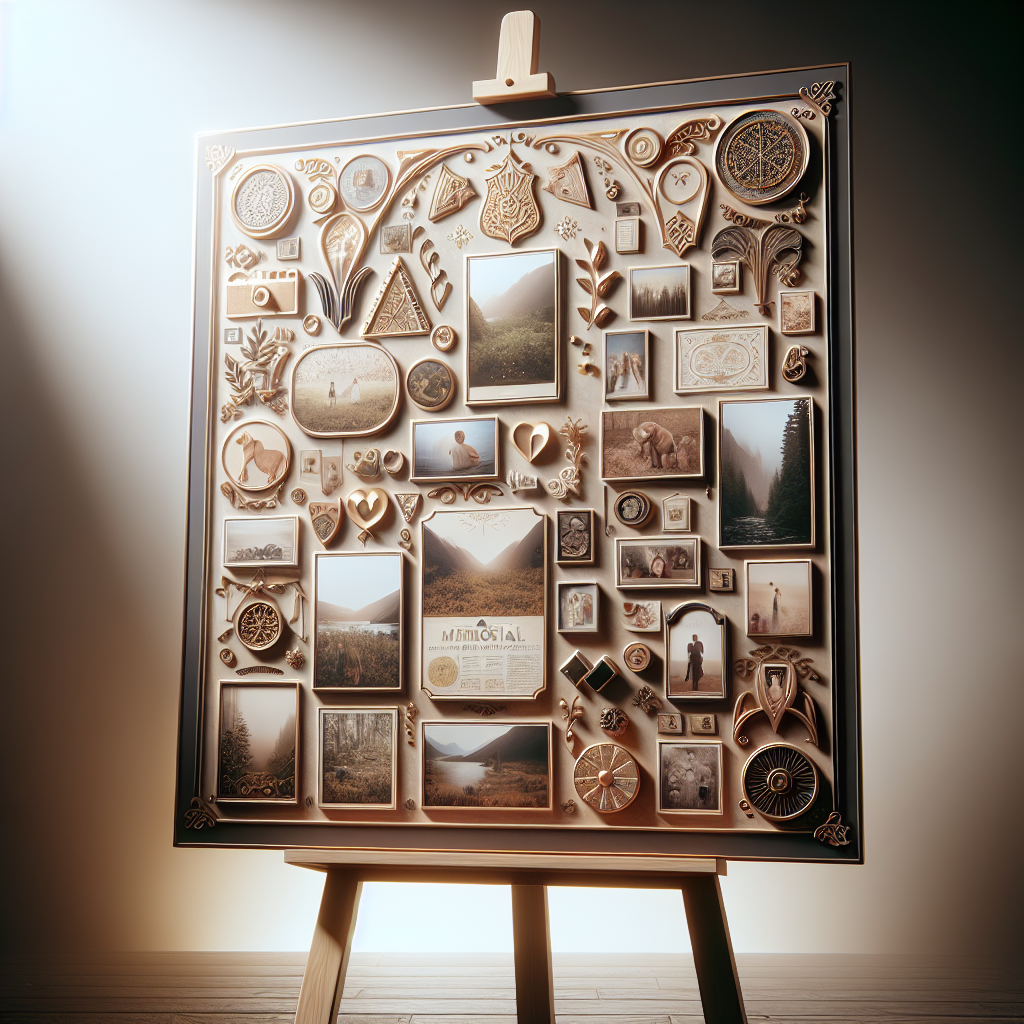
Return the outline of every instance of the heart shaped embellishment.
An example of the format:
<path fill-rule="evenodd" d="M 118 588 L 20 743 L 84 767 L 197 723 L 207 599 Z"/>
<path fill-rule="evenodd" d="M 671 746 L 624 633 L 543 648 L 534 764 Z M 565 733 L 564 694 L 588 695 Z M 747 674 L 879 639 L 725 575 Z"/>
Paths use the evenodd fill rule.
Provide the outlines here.
<path fill-rule="evenodd" d="M 531 464 L 543 451 L 551 440 L 552 434 L 550 426 L 546 423 L 542 422 L 535 425 L 527 422 L 523 422 L 516 425 L 511 433 L 514 448 Z"/>
<path fill-rule="evenodd" d="M 366 531 L 370 531 L 384 519 L 388 512 L 390 506 L 388 493 L 381 488 L 371 488 L 367 490 L 358 489 L 351 492 L 346 499 L 346 507 L 348 514 L 352 521 Z"/>

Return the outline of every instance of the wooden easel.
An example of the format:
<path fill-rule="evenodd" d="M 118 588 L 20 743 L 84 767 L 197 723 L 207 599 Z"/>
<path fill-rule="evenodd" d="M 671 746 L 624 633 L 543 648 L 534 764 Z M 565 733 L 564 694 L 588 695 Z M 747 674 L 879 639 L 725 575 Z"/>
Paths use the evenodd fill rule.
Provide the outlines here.
<path fill-rule="evenodd" d="M 554 1024 L 554 1000 L 546 886 L 679 889 L 682 894 L 706 1024 L 747 1024 L 718 877 L 725 872 L 725 861 L 711 858 L 557 855 L 339 850 L 286 850 L 284 862 L 326 872 L 324 892 L 301 987 L 295 1024 L 336 1024 L 349 961 L 362 883 L 366 881 L 511 885 L 517 1024 Z"/>

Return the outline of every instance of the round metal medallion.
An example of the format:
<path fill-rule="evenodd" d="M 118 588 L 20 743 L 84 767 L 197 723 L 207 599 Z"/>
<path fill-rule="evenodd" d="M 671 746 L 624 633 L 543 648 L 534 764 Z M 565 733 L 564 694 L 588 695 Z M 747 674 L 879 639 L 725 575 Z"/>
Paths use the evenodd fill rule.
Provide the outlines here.
<path fill-rule="evenodd" d="M 281 484 L 287 476 L 290 468 L 291 446 L 287 437 L 277 425 L 264 420 L 248 420 L 240 423 L 225 438 L 222 453 L 222 464 L 228 477 L 236 488 L 248 492 L 259 492 Z"/>
<path fill-rule="evenodd" d="M 310 207 L 316 214 L 321 215 L 327 214 L 334 208 L 337 198 L 337 193 L 334 187 L 326 182 L 321 182 L 311 189 L 308 195 L 307 200 Z"/>
<path fill-rule="evenodd" d="M 804 813 L 814 802 L 819 789 L 818 773 L 815 764 L 800 750 L 787 744 L 777 743 L 767 745 L 755 751 L 748 759 L 742 771 L 743 792 L 747 800 L 762 816 L 771 821 L 783 821 L 793 819 Z"/>
<path fill-rule="evenodd" d="M 786 114 L 776 110 L 762 109 L 745 113 L 732 122 L 718 140 L 715 152 L 715 167 L 721 181 L 736 198 L 751 205 L 767 203 L 785 196 L 794 189 L 806 171 L 809 159 L 809 141 L 803 126 Z"/>
<path fill-rule="evenodd" d="M 650 648 L 647 644 L 640 642 L 633 642 L 626 646 L 623 652 L 623 659 L 630 668 L 635 672 L 642 672 L 649 666 L 652 658 L 652 652 Z"/>
<path fill-rule="evenodd" d="M 342 169 L 339 176 L 339 188 L 345 203 L 353 210 L 360 212 L 372 210 L 384 199 L 391 182 L 391 172 L 387 165 L 378 157 L 370 155 L 361 155 L 350 160 Z"/>
<path fill-rule="evenodd" d="M 614 813 L 627 807 L 637 796 L 640 786 L 639 770 L 635 760 L 623 747 L 607 742 L 593 745 L 585 749 L 576 761 L 574 771 L 574 784 L 579 797 L 590 806 L 601 813 Z"/>
<path fill-rule="evenodd" d="M 627 134 L 623 142 L 623 150 L 633 163 L 641 167 L 649 167 L 656 163 L 662 154 L 663 141 L 658 133 L 650 128 L 641 127 L 633 130 Z"/>
<path fill-rule="evenodd" d="M 450 351 L 455 345 L 457 341 L 457 335 L 454 329 L 447 325 L 439 325 L 433 329 L 431 336 L 431 342 L 436 349 L 443 352 Z"/>
<path fill-rule="evenodd" d="M 250 650 L 256 652 L 265 651 L 274 645 L 281 636 L 282 622 L 278 609 L 269 602 L 258 600 L 243 607 L 237 616 L 236 632 L 240 641 Z"/>
<path fill-rule="evenodd" d="M 616 497 L 613 504 L 613 510 L 616 517 L 623 525 L 639 528 L 645 525 L 652 515 L 653 507 L 651 500 L 644 492 L 637 490 L 629 490 L 619 493 Z"/>
<path fill-rule="evenodd" d="M 447 407 L 454 396 L 456 383 L 454 372 L 444 363 L 434 358 L 427 358 L 419 361 L 409 368 L 406 378 L 406 387 L 410 400 L 421 409 L 430 412 L 440 411 Z"/>
<path fill-rule="evenodd" d="M 251 237 L 260 239 L 271 238 L 282 231 L 294 211 L 295 195 L 290 177 L 283 169 L 275 165 L 255 165 L 243 173 L 233 190 L 230 202 L 230 209 L 233 221 L 240 230 Z"/>

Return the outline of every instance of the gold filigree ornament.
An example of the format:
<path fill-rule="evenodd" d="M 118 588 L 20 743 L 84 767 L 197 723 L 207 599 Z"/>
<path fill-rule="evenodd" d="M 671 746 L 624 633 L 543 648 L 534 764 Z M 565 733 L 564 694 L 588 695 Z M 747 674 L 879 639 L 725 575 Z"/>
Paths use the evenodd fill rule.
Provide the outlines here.
<path fill-rule="evenodd" d="M 664 148 L 664 155 L 668 156 L 693 155 L 697 152 L 697 143 L 709 140 L 718 130 L 722 125 L 722 119 L 716 115 L 693 119 L 682 123 L 667 137 Z"/>
<path fill-rule="evenodd" d="M 422 500 L 422 495 L 418 492 L 413 492 L 409 493 L 398 493 L 394 495 L 395 499 L 403 518 L 406 523 L 411 523 L 415 517 L 421 506 Z"/>
<path fill-rule="evenodd" d="M 768 109 L 758 109 L 743 113 L 733 120 L 719 138 L 715 148 L 715 167 L 722 184 L 736 199 L 751 205 L 759 205 L 782 198 L 795 188 L 805 173 L 809 160 L 809 144 L 807 134 L 800 122 L 784 112 Z"/>
<path fill-rule="evenodd" d="M 733 665 L 737 674 L 745 678 L 754 673 L 754 691 L 743 691 L 737 699 L 734 710 L 733 739 L 741 746 L 749 745 L 750 740 L 744 733 L 745 724 L 756 715 L 764 713 L 776 734 L 786 713 L 797 718 L 809 732 L 807 742 L 819 745 L 816 706 L 812 698 L 798 687 L 797 677 L 821 681 L 820 675 L 811 668 L 811 658 L 800 658 L 800 650 L 777 645 L 765 645 L 750 652 L 752 658 L 740 659 Z"/>
<path fill-rule="evenodd" d="M 657 711 L 661 709 L 663 705 L 661 699 L 656 696 L 653 690 L 650 686 L 644 685 L 633 695 L 632 701 L 633 705 L 648 714 L 652 711 Z"/>
<path fill-rule="evenodd" d="M 429 294 L 436 309 L 442 311 L 452 291 L 452 287 L 445 272 L 440 265 L 440 257 L 431 239 L 424 237 L 419 249 L 419 256 L 421 264 L 429 276 L 430 280 Z M 418 239 L 420 235 L 425 233 L 423 226 L 418 226 L 412 234 L 412 241 Z"/>
<path fill-rule="evenodd" d="M 313 531 L 320 543 L 325 547 L 329 546 L 337 535 L 341 527 L 343 516 L 342 506 L 340 500 L 332 502 L 311 502 L 308 507 L 309 514 Z"/>
<path fill-rule="evenodd" d="M 621 811 L 634 801 L 640 790 L 640 771 L 635 759 L 622 746 L 604 741 L 586 748 L 577 759 L 574 768 L 574 785 L 578 795 L 589 806 L 603 814 Z"/>
<path fill-rule="evenodd" d="M 304 666 L 306 658 L 303 652 L 298 648 L 294 648 L 286 651 L 285 657 L 286 661 L 290 667 L 296 670 L 300 670 Z"/>
<path fill-rule="evenodd" d="M 193 797 L 190 802 L 190 807 L 184 812 L 184 822 L 186 828 L 198 830 L 215 827 L 217 818 L 213 808 L 199 797 Z"/>
<path fill-rule="evenodd" d="M 834 80 L 815 83 L 808 87 L 801 87 L 798 94 L 815 110 L 827 118 L 832 108 L 831 104 L 836 98 L 835 88 L 837 84 Z"/>
<path fill-rule="evenodd" d="M 410 746 L 415 746 L 415 720 L 418 713 L 418 709 L 414 703 L 408 702 L 404 708 L 404 727 L 407 741 Z"/>
<path fill-rule="evenodd" d="M 486 236 L 505 241 L 512 246 L 518 239 L 534 234 L 540 228 L 541 214 L 532 190 L 536 176 L 532 171 L 531 164 L 521 162 L 510 146 L 510 151 L 501 164 L 491 167 L 485 175 L 487 190 L 480 216 L 480 227 Z"/>
<path fill-rule="evenodd" d="M 238 638 L 249 650 L 255 653 L 265 652 L 274 646 L 281 637 L 283 630 L 282 616 L 275 604 L 263 599 L 255 599 L 240 606 L 235 616 L 235 631 Z"/>
<path fill-rule="evenodd" d="M 240 176 L 233 189 L 229 205 L 231 215 L 236 227 L 250 237 L 260 239 L 273 238 L 282 233 L 290 220 L 295 208 L 295 191 L 289 174 L 282 168 L 273 164 L 259 164 L 249 168 Z"/>
<path fill-rule="evenodd" d="M 668 248 L 680 258 L 687 249 L 698 245 L 705 217 L 710 189 L 707 171 L 699 161 L 689 156 L 681 156 L 662 166 L 655 179 L 654 193 L 664 225 L 663 236 L 663 248 Z M 678 207 L 674 212 L 661 211 L 661 202 Z"/>
<path fill-rule="evenodd" d="M 280 343 L 276 331 L 274 337 L 269 337 L 259 318 L 240 347 L 238 360 L 225 351 L 225 377 L 232 391 L 229 401 L 221 407 L 221 421 L 225 422 L 242 417 L 242 407 L 250 405 L 254 398 L 271 410 L 282 415 L 288 410 L 287 393 L 281 382 L 282 373 L 290 354 L 287 345 Z"/>
<path fill-rule="evenodd" d="M 770 224 L 759 229 L 743 226 L 732 226 L 719 231 L 713 239 L 711 249 L 713 258 L 717 261 L 739 259 L 747 268 L 754 280 L 757 310 L 764 316 L 771 315 L 768 300 L 768 290 L 770 275 L 776 276 L 782 284 L 788 287 L 794 286 L 800 277 L 799 265 L 802 258 L 803 237 L 795 228 L 781 224 Z"/>
<path fill-rule="evenodd" d="M 572 465 L 561 470 L 557 479 L 548 482 L 547 486 L 550 493 L 560 500 L 565 500 L 570 493 L 580 497 L 581 477 L 581 467 L 587 460 L 587 456 L 583 449 L 586 439 L 587 425 L 582 423 L 582 418 L 574 420 L 569 417 L 558 433 L 566 440 L 565 457 Z"/>
<path fill-rule="evenodd" d="M 468 483 L 458 483 L 454 482 L 441 485 L 429 491 L 427 496 L 438 500 L 447 505 L 453 504 L 460 494 L 465 502 L 471 498 L 479 504 L 486 504 L 490 502 L 492 496 L 503 496 L 503 492 L 498 485 L 486 482 Z"/>
<path fill-rule="evenodd" d="M 389 273 L 375 299 L 373 306 L 361 333 L 364 338 L 405 337 L 429 334 L 432 328 L 432 324 L 420 302 L 411 278 L 400 256 L 396 256 Z"/>
<path fill-rule="evenodd" d="M 841 823 L 841 814 L 837 811 L 833 810 L 824 824 L 815 829 L 813 834 L 815 839 L 835 847 L 849 845 L 848 835 L 850 827 Z"/>
<path fill-rule="evenodd" d="M 611 292 L 622 279 L 622 275 L 615 270 L 599 273 L 608 260 L 608 251 L 604 242 L 594 243 L 584 237 L 584 243 L 590 257 L 590 261 L 578 259 L 574 262 L 589 276 L 576 279 L 576 283 L 590 296 L 590 307 L 580 306 L 576 310 L 586 324 L 588 330 L 594 326 L 602 328 L 615 316 L 612 309 L 600 301 Z"/>
<path fill-rule="evenodd" d="M 431 202 L 428 218 L 431 222 L 436 222 L 463 208 L 467 203 L 478 195 L 467 178 L 457 175 L 448 168 L 443 162 L 440 167 Z"/>
<path fill-rule="evenodd" d="M 768 820 L 774 822 L 789 821 L 803 814 L 813 805 L 819 790 L 818 771 L 813 761 L 797 748 L 783 743 L 773 743 L 760 748 L 751 754 L 742 770 L 742 791 L 749 804 Z"/>
<path fill-rule="evenodd" d="M 548 182 L 542 188 L 560 200 L 589 209 L 593 208 L 590 194 L 583 169 L 581 154 L 576 150 L 571 158 L 561 165 L 554 165 L 548 168 Z"/>
<path fill-rule="evenodd" d="M 784 379 L 790 383 L 797 383 L 805 376 L 807 369 L 807 357 L 810 353 L 806 346 L 797 345 L 791 347 L 786 354 L 781 371 Z"/>
<path fill-rule="evenodd" d="M 644 127 L 637 127 L 629 132 L 623 140 L 622 147 L 625 154 L 633 163 L 640 167 L 646 168 L 655 165 L 662 155 L 663 145 L 660 135 L 652 129 Z"/>

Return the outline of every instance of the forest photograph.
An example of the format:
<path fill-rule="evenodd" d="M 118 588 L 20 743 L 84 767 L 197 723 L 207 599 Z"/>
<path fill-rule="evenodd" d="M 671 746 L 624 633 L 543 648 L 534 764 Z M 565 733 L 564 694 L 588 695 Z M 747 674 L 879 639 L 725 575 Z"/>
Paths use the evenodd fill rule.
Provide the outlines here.
<path fill-rule="evenodd" d="M 629 272 L 629 319 L 634 320 L 690 319 L 690 266 L 684 265 L 631 268 Z"/>
<path fill-rule="evenodd" d="M 234 800 L 295 802 L 296 794 L 297 704 L 298 683 L 264 683 L 256 684 L 222 683 L 221 687 L 218 774 L 218 800 Z"/>
<path fill-rule="evenodd" d="M 357 807 L 365 809 L 389 809 L 395 807 L 395 740 L 397 728 L 397 710 L 392 708 L 324 708 L 319 709 L 320 727 L 319 731 L 320 807 Z"/>

